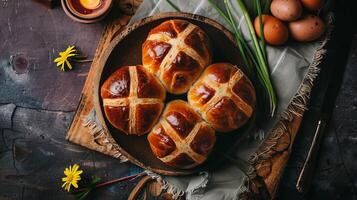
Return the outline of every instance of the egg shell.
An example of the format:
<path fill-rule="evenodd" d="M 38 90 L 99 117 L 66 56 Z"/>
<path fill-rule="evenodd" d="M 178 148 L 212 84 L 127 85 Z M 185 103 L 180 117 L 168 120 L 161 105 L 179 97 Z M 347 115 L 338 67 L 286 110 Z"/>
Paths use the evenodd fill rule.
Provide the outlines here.
<path fill-rule="evenodd" d="M 301 16 L 303 9 L 300 1 L 298 0 L 273 0 L 270 7 L 271 13 L 277 18 L 284 21 L 293 21 L 297 19 Z"/>
<path fill-rule="evenodd" d="M 284 23 L 278 19 L 272 16 L 268 15 L 262 15 L 262 19 L 264 35 L 265 40 L 268 44 L 273 45 L 281 45 L 285 43 L 287 41 L 289 36 L 288 29 Z M 256 17 L 254 24 L 255 30 L 258 36 L 260 37 L 260 28 L 259 17 Z"/>
<path fill-rule="evenodd" d="M 311 11 L 315 11 L 321 9 L 323 6 L 325 2 L 325 0 L 301 0 L 302 5 L 307 9 Z"/>
<path fill-rule="evenodd" d="M 304 16 L 300 19 L 289 23 L 288 27 L 291 35 L 295 40 L 302 42 L 308 42 L 313 41 L 319 38 L 324 33 L 325 29 L 325 23 L 318 17 L 314 15 L 309 14 Z"/>

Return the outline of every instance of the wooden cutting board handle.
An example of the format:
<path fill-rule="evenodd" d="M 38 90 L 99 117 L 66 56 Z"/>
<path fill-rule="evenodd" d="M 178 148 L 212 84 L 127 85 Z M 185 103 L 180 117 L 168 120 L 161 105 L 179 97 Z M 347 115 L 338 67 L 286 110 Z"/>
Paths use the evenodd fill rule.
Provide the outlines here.
<path fill-rule="evenodd" d="M 154 180 L 149 176 L 144 176 L 138 183 L 135 187 L 130 194 L 128 198 L 128 200 L 136 200 L 138 196 L 141 192 L 144 187 L 145 187 L 148 182 Z"/>
<path fill-rule="evenodd" d="M 274 198 L 276 194 L 280 180 L 282 176 L 287 163 L 292 151 L 292 147 L 299 129 L 302 120 L 302 116 L 298 116 L 294 115 L 294 118 L 290 121 L 282 121 L 278 123 L 261 146 L 251 161 L 256 170 L 257 176 L 263 180 L 271 198 Z"/>

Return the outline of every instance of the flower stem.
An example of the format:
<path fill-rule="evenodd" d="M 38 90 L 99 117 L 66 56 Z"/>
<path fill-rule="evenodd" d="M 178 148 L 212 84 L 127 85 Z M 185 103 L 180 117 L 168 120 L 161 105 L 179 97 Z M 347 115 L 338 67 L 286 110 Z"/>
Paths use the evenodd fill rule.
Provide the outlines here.
<path fill-rule="evenodd" d="M 140 177 L 146 174 L 145 172 L 141 172 L 141 173 L 136 174 L 120 178 L 105 182 L 97 184 L 95 187 L 97 188 L 106 186 L 116 183 L 125 181 L 129 180 L 133 180 L 138 177 Z"/>
<path fill-rule="evenodd" d="M 93 59 L 83 59 L 85 60 L 75 59 L 70 58 L 67 60 L 73 61 L 71 62 L 82 63 L 93 62 Z"/>

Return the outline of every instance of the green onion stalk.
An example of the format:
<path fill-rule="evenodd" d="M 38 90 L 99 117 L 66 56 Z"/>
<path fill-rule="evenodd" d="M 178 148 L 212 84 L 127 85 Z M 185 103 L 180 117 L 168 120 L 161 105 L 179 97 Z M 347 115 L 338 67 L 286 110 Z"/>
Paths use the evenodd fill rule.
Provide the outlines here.
<path fill-rule="evenodd" d="M 270 112 L 271 116 L 274 116 L 275 111 L 277 103 L 276 95 L 271 80 L 267 62 L 266 47 L 264 37 L 262 19 L 262 11 L 261 7 L 260 0 L 254 0 L 257 11 L 259 17 L 261 37 L 258 39 L 255 33 L 254 27 L 248 12 L 247 8 L 242 0 L 236 0 L 242 11 L 243 15 L 246 19 L 246 22 L 249 30 L 250 36 L 253 42 L 253 49 L 249 48 L 248 44 L 244 39 L 241 32 L 237 27 L 234 19 L 232 16 L 230 0 L 223 0 L 226 8 L 227 14 L 226 14 L 218 7 L 214 4 L 212 0 L 207 0 L 211 5 L 221 16 L 228 24 L 234 32 L 235 38 L 238 48 L 242 55 L 243 62 L 244 62 L 246 71 L 249 73 L 250 77 L 255 77 L 259 81 L 266 91 L 269 98 Z"/>
<path fill-rule="evenodd" d="M 265 48 L 265 46 L 263 51 L 262 48 L 257 38 L 253 25 L 246 7 L 243 1 L 244 0 L 236 0 L 241 9 L 244 16 L 246 20 L 246 23 L 249 29 L 250 35 L 253 42 L 254 51 L 258 62 L 258 66 L 256 66 L 256 68 L 259 73 L 258 73 L 261 77 L 264 82 L 264 86 L 267 91 L 270 101 L 271 116 L 273 116 L 275 112 L 277 101 L 276 95 L 271 81 L 267 61 L 264 55 Z M 258 20 L 260 21 L 260 25 L 261 33 L 264 42 L 264 38 L 262 28 L 262 20 Z M 258 13 L 260 9 L 260 6 L 256 6 L 258 7 Z M 259 5 L 259 0 L 255 0 L 257 1 Z"/>
<path fill-rule="evenodd" d="M 264 7 L 263 8 L 263 13 L 269 13 L 271 1 L 273 0 L 266 0 L 265 3 Z"/>
<path fill-rule="evenodd" d="M 177 6 L 170 0 L 166 0 L 169 5 L 170 3 L 170 5 L 175 11 L 180 12 L 182 11 L 177 7 L 179 6 Z"/>
<path fill-rule="evenodd" d="M 262 19 L 262 12 L 261 7 L 260 0 L 255 0 L 255 3 L 254 3 L 256 6 L 258 15 L 259 23 L 259 31 L 261 36 L 260 37 L 260 46 L 263 53 L 264 59 L 267 63 L 266 48 L 264 36 L 264 33 Z"/>

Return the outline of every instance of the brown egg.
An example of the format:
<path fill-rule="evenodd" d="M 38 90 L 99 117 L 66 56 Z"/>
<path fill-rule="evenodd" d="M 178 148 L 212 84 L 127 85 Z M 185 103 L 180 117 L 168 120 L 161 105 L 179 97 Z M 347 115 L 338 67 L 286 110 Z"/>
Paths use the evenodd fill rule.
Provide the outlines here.
<path fill-rule="evenodd" d="M 296 21 L 292 22 L 289 23 L 289 30 L 292 37 L 296 40 L 302 42 L 308 42 L 313 41 L 317 39 L 324 33 L 325 29 L 325 23 L 318 17 L 314 15 L 309 14 L 304 16 L 300 19 Z"/>
<path fill-rule="evenodd" d="M 320 10 L 318 9 L 322 8 L 325 2 L 325 0 L 301 0 L 302 5 L 307 9 L 313 11 Z"/>
<path fill-rule="evenodd" d="M 275 45 L 280 45 L 284 44 L 287 40 L 289 35 L 288 30 L 285 24 L 278 19 L 272 16 L 268 15 L 262 15 L 262 19 L 264 35 L 265 40 L 268 44 Z M 260 28 L 259 17 L 256 17 L 254 24 L 255 30 L 258 36 L 260 37 Z"/>
<path fill-rule="evenodd" d="M 284 21 L 293 21 L 297 19 L 301 16 L 302 12 L 302 6 L 299 0 L 273 0 L 270 7 L 271 13 L 277 18 Z"/>

